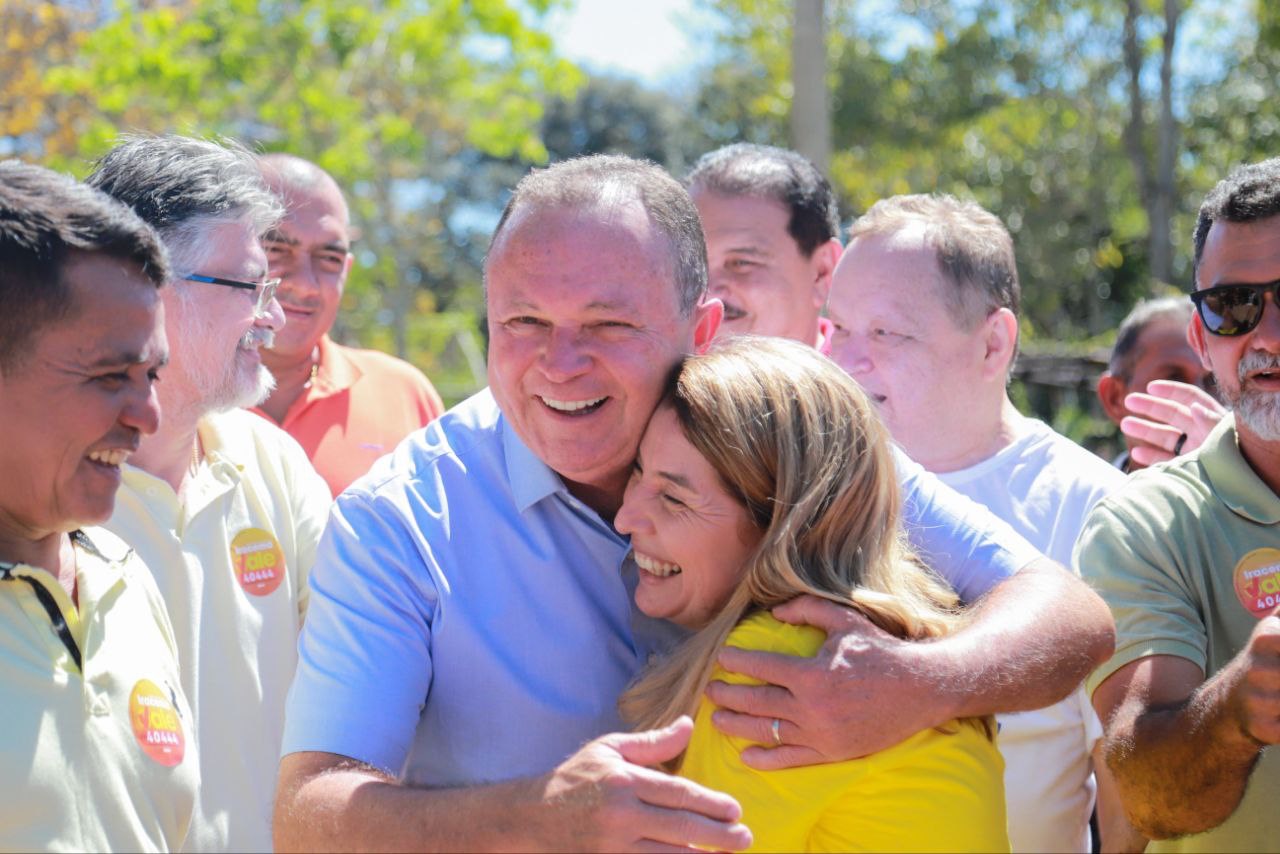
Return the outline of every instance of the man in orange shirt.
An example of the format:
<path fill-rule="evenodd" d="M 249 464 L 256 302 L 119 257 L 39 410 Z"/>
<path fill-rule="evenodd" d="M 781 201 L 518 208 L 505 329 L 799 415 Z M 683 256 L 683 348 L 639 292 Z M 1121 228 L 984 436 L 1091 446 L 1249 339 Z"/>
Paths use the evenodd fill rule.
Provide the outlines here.
<path fill-rule="evenodd" d="M 286 218 L 264 238 L 270 277 L 282 279 L 277 296 L 287 320 L 270 350 L 262 350 L 263 361 L 278 381 L 267 401 L 251 410 L 279 424 L 299 442 L 335 496 L 410 433 L 437 417 L 444 409 L 439 395 L 421 372 L 404 361 L 379 352 L 346 347 L 333 342 L 327 334 L 336 317 L 353 257 L 350 251 L 348 207 L 338 186 L 326 172 L 308 161 L 286 154 L 271 154 L 260 158 L 264 179 L 285 204 Z"/>

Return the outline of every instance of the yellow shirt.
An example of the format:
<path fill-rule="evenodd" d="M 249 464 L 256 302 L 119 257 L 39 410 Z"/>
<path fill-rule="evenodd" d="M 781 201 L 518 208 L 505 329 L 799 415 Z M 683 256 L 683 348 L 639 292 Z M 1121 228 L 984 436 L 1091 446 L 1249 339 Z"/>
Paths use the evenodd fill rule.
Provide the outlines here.
<path fill-rule="evenodd" d="M 270 820 L 282 738 L 285 699 L 297 662 L 296 643 L 307 601 L 307 578 L 332 498 L 294 439 L 258 416 L 239 410 L 206 417 L 198 431 L 207 457 L 179 499 L 167 483 L 128 465 L 109 527 L 134 546 L 151 569 L 171 618 L 176 636 L 184 690 L 190 699 L 202 742 L 202 790 L 184 851 L 271 849 Z"/>
<path fill-rule="evenodd" d="M 191 713 L 179 683 L 177 653 L 169 621 L 149 573 L 132 551 L 109 532 L 91 527 L 74 535 L 78 609 L 51 573 L 26 565 L 0 564 L 0 814 L 0 850 L 156 851 L 177 849 L 186 837 L 198 786 L 198 760 Z M 64 630 L 60 636 L 50 609 L 57 613 Z"/>
<path fill-rule="evenodd" d="M 757 771 L 743 764 L 738 755 L 752 742 L 723 735 L 709 720 L 716 707 L 704 698 L 696 714 L 694 732 L 679 774 L 737 799 L 744 811 L 743 822 L 752 830 L 754 851 L 1009 851 L 1003 783 L 1003 762 L 997 748 L 976 723 L 954 721 L 946 727 L 952 735 L 930 728 L 891 748 L 856 760 L 774 771 Z M 826 639 L 819 629 L 786 625 L 765 612 L 744 619 L 729 636 L 729 646 L 812 657 Z M 760 684 L 754 680 L 716 668 L 713 678 L 739 684 Z"/>

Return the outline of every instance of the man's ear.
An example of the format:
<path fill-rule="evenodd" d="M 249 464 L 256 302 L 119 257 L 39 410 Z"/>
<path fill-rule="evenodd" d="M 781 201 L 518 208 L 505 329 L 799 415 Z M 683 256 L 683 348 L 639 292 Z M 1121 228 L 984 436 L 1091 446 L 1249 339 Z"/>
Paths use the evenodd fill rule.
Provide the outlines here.
<path fill-rule="evenodd" d="M 1206 336 L 1202 321 L 1197 312 L 1193 312 L 1187 328 L 1187 341 L 1200 360 L 1203 367 L 1212 374 L 1214 369 L 1208 355 Z"/>
<path fill-rule="evenodd" d="M 842 247 L 838 240 L 833 238 L 816 248 L 810 257 L 810 266 L 813 276 L 813 296 L 815 308 L 822 309 L 826 305 L 832 285 L 832 276 L 842 253 Z"/>
<path fill-rule="evenodd" d="M 1129 413 L 1124 405 L 1124 399 L 1128 392 L 1127 383 L 1107 371 L 1100 376 L 1097 383 L 1097 396 L 1109 420 L 1118 425 L 1120 420 Z"/>
<path fill-rule="evenodd" d="M 1007 308 L 1001 307 L 992 312 L 982 324 L 985 348 L 983 374 L 986 379 L 998 379 L 1005 381 L 1015 353 L 1018 336 L 1018 321 L 1016 315 Z"/>
<path fill-rule="evenodd" d="M 339 287 L 344 287 L 354 263 L 354 254 L 349 251 L 346 254 L 342 272 L 339 282 Z"/>
<path fill-rule="evenodd" d="M 694 351 L 699 354 L 705 352 L 719 331 L 723 317 L 724 307 L 722 302 L 718 298 L 707 296 L 695 308 Z"/>

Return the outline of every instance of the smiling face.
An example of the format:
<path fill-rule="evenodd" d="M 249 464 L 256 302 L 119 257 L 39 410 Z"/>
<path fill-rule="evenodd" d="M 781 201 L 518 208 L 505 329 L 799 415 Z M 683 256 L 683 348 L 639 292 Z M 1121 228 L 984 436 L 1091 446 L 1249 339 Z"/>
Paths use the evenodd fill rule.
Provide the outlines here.
<path fill-rule="evenodd" d="M 502 411 L 526 445 L 565 480 L 572 492 L 608 516 L 620 500 L 644 428 L 661 396 L 664 380 L 681 356 L 705 345 L 714 333 L 718 304 L 699 305 L 685 317 L 679 311 L 669 244 L 638 203 L 622 203 L 611 207 L 583 210 L 558 208 L 517 210 L 493 247 L 487 270 L 487 298 L 490 339 L 488 374 L 491 390 Z"/>
<path fill-rule="evenodd" d="M 729 493 L 713 466 L 688 442 L 671 407 L 661 406 L 653 416 L 641 442 L 639 454 L 615 523 L 619 532 L 630 535 L 640 578 L 634 597 L 640 610 L 652 617 L 666 619 L 694 630 L 706 625 L 726 603 L 742 577 L 745 563 L 759 543 L 763 532 L 751 522 L 745 505 Z"/>
<path fill-rule="evenodd" d="M 5 472 L 4 488 L 0 491 L 0 538 L 32 540 L 108 520 L 121 479 L 120 466 L 137 447 L 141 436 L 155 432 L 160 418 L 154 383 L 157 371 L 167 359 L 161 302 L 157 289 L 136 266 L 101 254 L 76 254 L 63 266 L 63 276 L 72 293 L 72 315 L 36 332 L 30 353 L 8 374 L 0 374 L 0 412 L 4 412 L 4 441 L 0 443 L 0 470 Z"/>
<path fill-rule="evenodd" d="M 986 347 L 982 335 L 963 329 L 954 317 L 943 288 L 951 287 L 937 265 L 935 252 L 925 244 L 916 230 L 908 228 L 891 235 L 871 234 L 854 240 L 844 253 L 835 274 L 828 315 L 835 328 L 830 356 L 868 392 L 895 440 L 912 457 L 928 468 L 933 459 L 946 458 L 948 420 L 970 409 L 972 389 L 981 381 Z"/>
<path fill-rule="evenodd" d="M 1206 368 L 1213 372 L 1221 396 L 1235 411 L 1242 443 L 1257 440 L 1268 442 L 1280 441 L 1280 306 L 1276 305 L 1272 293 L 1264 297 L 1263 313 L 1257 326 L 1246 334 L 1229 337 L 1212 335 L 1206 332 L 1198 315 L 1194 317 L 1188 332 L 1191 342 Z M 1259 284 L 1280 280 L 1280 215 L 1248 223 L 1215 222 L 1208 234 L 1196 276 L 1198 289 L 1228 284 Z"/>
<path fill-rule="evenodd" d="M 708 253 L 711 295 L 719 298 L 726 305 L 722 334 L 755 334 L 788 338 L 812 345 L 816 342 L 820 312 L 827 299 L 834 258 L 839 251 L 833 241 L 818 247 L 810 257 L 805 257 L 788 231 L 790 213 L 786 206 L 770 198 L 726 195 L 708 190 L 695 191 L 692 195 L 704 228 Z"/>
<path fill-rule="evenodd" d="M 277 334 L 268 357 L 273 363 L 277 359 L 287 363 L 309 360 L 318 341 L 332 326 L 338 312 L 345 283 L 352 264 L 347 208 L 336 185 L 322 177 L 312 187 L 305 189 L 290 187 L 286 191 L 287 209 L 285 218 L 265 236 L 263 243 L 267 256 L 270 276 L 282 279 L 277 295 L 287 323 Z"/>
<path fill-rule="evenodd" d="M 166 411 L 196 414 L 254 405 L 262 401 L 274 386 L 274 380 L 262 361 L 259 348 L 268 345 L 285 322 L 278 301 L 272 300 L 262 317 L 255 313 L 256 296 L 253 291 L 199 282 L 177 281 L 165 295 L 169 339 L 174 362 L 160 391 Z M 246 223 L 224 223 L 211 228 L 209 258 L 196 273 L 247 282 L 263 281 L 267 272 L 267 259 L 255 233 Z"/>

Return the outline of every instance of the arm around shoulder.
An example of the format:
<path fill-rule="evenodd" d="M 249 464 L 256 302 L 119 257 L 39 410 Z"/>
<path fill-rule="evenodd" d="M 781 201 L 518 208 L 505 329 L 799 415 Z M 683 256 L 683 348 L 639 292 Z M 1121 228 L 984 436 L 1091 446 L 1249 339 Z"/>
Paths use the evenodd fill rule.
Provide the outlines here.
<path fill-rule="evenodd" d="M 1053 561 L 1041 557 L 1001 583 L 975 605 L 964 629 L 933 644 L 947 653 L 949 674 L 939 686 L 958 700 L 952 716 L 968 717 L 1041 708 L 1063 699 L 1078 687 L 1089 672 L 1107 660 L 1115 646 L 1115 625 L 1107 605 L 1088 585 Z"/>
<path fill-rule="evenodd" d="M 757 686 L 712 682 L 707 693 L 721 709 L 712 717 L 717 728 L 766 746 L 772 741 L 771 719 L 780 719 L 781 746 L 747 748 L 742 759 L 754 768 L 772 769 L 847 759 L 883 750 L 920 731 L 960 718 L 1044 707 L 1065 698 L 1114 647 L 1114 627 L 1106 606 L 1087 586 L 1053 562 L 1040 558 L 1005 580 L 974 606 L 970 622 L 955 634 L 930 642 L 905 641 L 887 634 L 854 610 L 811 597 L 799 598 L 772 611 L 780 621 L 821 627 L 828 639 L 814 659 L 729 648 L 722 651 L 719 660 L 726 670 L 742 673 L 770 684 Z"/>

